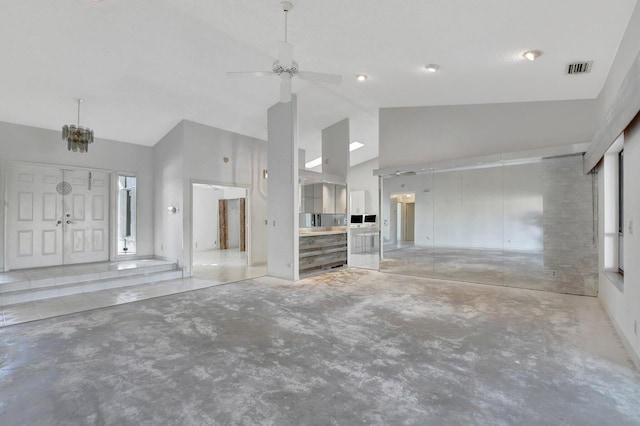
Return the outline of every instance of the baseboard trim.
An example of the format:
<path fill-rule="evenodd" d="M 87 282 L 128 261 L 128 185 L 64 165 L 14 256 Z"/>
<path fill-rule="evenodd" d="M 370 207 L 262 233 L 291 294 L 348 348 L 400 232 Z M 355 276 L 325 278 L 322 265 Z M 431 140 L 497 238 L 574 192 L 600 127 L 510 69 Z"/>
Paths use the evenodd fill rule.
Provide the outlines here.
<path fill-rule="evenodd" d="M 623 332 L 621 328 L 605 304 L 599 299 L 600 304 L 607 314 L 613 325 L 616 332 L 620 338 L 628 354 L 631 359 L 637 370 L 640 370 L 640 354 L 636 353 L 634 349 Z"/>

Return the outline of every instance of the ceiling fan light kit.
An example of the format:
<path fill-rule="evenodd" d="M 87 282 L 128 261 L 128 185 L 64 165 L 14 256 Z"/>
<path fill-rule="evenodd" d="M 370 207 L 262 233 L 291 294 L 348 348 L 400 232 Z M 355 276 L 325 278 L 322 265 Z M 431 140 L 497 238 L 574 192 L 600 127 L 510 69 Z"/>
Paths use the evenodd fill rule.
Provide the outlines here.
<path fill-rule="evenodd" d="M 291 101 L 292 87 L 292 78 L 295 77 L 309 81 L 338 84 L 342 82 L 342 76 L 338 75 L 329 74 L 305 71 L 300 71 L 298 64 L 293 59 L 293 45 L 288 44 L 287 23 L 288 13 L 293 7 L 292 3 L 288 1 L 282 1 L 281 5 L 284 15 L 284 42 L 279 42 L 278 49 L 278 58 L 273 64 L 271 71 L 233 72 L 228 72 L 226 76 L 233 77 L 253 77 L 276 76 L 280 77 L 280 102 L 286 103 Z"/>

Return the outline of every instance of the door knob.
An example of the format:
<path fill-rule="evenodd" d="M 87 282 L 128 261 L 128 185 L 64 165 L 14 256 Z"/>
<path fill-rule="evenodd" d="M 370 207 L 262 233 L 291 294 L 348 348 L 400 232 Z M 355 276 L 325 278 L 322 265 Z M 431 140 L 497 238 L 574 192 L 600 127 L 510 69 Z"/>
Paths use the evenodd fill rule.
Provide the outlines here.
<path fill-rule="evenodd" d="M 58 220 L 56 223 L 56 227 L 61 224 L 62 224 L 62 220 Z"/>
<path fill-rule="evenodd" d="M 66 224 L 73 224 L 76 222 L 69 220 L 68 221 L 67 219 Z"/>

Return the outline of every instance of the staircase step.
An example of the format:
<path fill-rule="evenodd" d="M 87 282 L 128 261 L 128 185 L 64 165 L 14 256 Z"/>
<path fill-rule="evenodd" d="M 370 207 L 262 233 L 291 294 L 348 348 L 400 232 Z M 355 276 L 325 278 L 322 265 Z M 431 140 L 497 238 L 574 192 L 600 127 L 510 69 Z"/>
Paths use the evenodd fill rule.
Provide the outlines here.
<path fill-rule="evenodd" d="M 153 271 L 144 273 L 130 274 L 94 280 L 88 280 L 71 283 L 24 289 L 4 292 L 0 294 L 0 302 L 4 306 L 21 303 L 82 293 L 88 293 L 96 291 L 156 282 L 182 278 L 182 269 L 176 269 L 174 264 L 172 270 Z"/>
<path fill-rule="evenodd" d="M 0 283 L 0 294 L 21 290 L 36 289 L 51 287 L 55 287 L 69 284 L 86 282 L 123 277 L 133 275 L 143 275 L 156 272 L 172 271 L 176 269 L 176 263 L 165 263 L 156 265 L 140 266 L 128 268 L 125 266 L 124 268 L 97 272 L 90 272 L 75 274 L 69 268 L 58 276 L 53 277 L 49 276 L 40 278 L 25 279 L 10 282 Z"/>

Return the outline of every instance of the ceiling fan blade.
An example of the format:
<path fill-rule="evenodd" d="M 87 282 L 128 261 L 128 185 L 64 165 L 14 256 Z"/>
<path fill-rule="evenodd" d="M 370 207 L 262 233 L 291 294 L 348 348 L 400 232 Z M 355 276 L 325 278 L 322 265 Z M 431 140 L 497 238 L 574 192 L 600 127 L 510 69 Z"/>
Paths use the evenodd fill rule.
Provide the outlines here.
<path fill-rule="evenodd" d="M 282 65 L 285 70 L 291 68 L 293 60 L 293 47 L 291 44 L 284 42 L 279 42 L 278 51 L 278 62 Z"/>
<path fill-rule="evenodd" d="M 271 76 L 276 74 L 271 71 L 251 71 L 249 72 L 228 72 L 226 73 L 227 77 L 231 77 L 235 78 L 236 77 L 266 77 Z"/>
<path fill-rule="evenodd" d="M 322 73 L 303 71 L 299 71 L 297 74 L 298 77 L 302 79 L 311 81 L 338 84 L 342 82 L 342 76 L 340 75 Z"/>
<path fill-rule="evenodd" d="M 292 82 L 290 77 L 288 78 L 284 77 L 281 79 L 280 88 L 280 102 L 282 103 L 286 103 L 291 102 L 292 94 Z"/>

